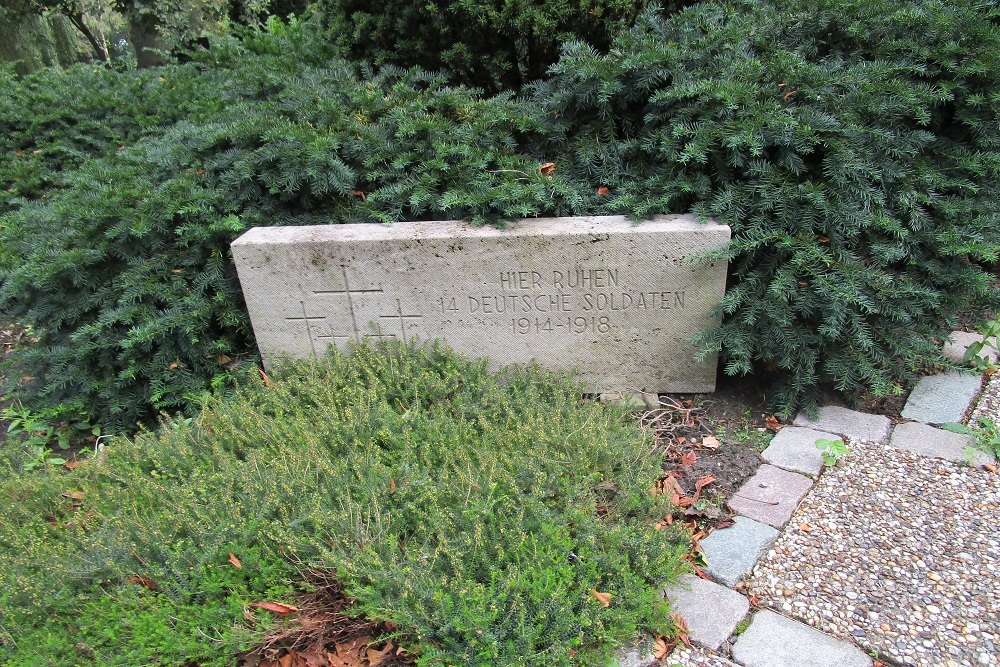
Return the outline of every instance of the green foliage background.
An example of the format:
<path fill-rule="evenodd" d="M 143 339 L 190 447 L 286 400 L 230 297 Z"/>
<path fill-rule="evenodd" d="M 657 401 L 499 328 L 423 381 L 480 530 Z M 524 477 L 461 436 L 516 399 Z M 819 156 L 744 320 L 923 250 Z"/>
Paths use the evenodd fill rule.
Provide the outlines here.
<path fill-rule="evenodd" d="M 331 39 L 353 60 L 448 72 L 452 80 L 494 93 L 505 90 L 516 90 L 526 83 L 542 77 L 558 58 L 561 43 L 578 38 L 601 49 L 608 47 L 616 34 L 630 27 L 647 3 L 621 0 L 552 0 L 541 3 L 524 0 L 471 0 L 415 2 L 411 0 L 318 0 L 316 7 Z"/>
<path fill-rule="evenodd" d="M 622 213 L 641 218 L 661 212 L 692 212 L 726 222 L 733 230 L 724 325 L 702 337 L 704 350 L 720 349 L 727 373 L 774 373 L 775 407 L 787 412 L 812 403 L 824 382 L 849 392 L 892 392 L 939 358 L 935 345 L 962 311 L 975 318 L 1000 305 L 988 267 L 998 256 L 1000 141 L 1000 35 L 998 9 L 990 2 L 809 0 L 703 2 L 678 12 L 651 7 L 628 31 L 609 32 L 606 53 L 578 41 L 567 44 L 546 78 L 520 90 L 490 96 L 450 82 L 475 76 L 454 72 L 436 74 L 344 60 L 317 21 L 271 22 L 267 29 L 220 41 L 185 64 L 128 72 L 83 68 L 19 78 L 7 72 L 0 101 L 0 312 L 30 325 L 39 343 L 11 358 L 12 392 L 39 408 L 70 403 L 110 430 L 126 430 L 163 412 L 191 409 L 203 394 L 225 387 L 256 362 L 252 336 L 227 244 L 250 226 L 466 218 L 480 223 L 529 216 Z M 552 179 L 537 172 L 545 162 L 557 163 Z"/>
<path fill-rule="evenodd" d="M 580 388 L 531 368 L 489 374 L 486 361 L 467 361 L 440 347 L 360 347 L 352 355 L 334 354 L 314 365 L 289 367 L 272 374 L 269 384 L 251 383 L 230 399 L 212 403 L 197 419 L 174 422 L 129 442 L 119 440 L 71 473 L 50 469 L 23 476 L 13 449 L 0 450 L 0 500 L 5 508 L 0 530 L 0 662 L 6 665 L 228 665 L 270 626 L 266 611 L 245 617 L 249 604 L 267 599 L 295 603 L 302 576 L 289 560 L 337 574 L 355 603 L 350 612 L 395 622 L 398 642 L 419 654 L 418 665 L 605 665 L 612 649 L 643 631 L 667 631 L 670 625 L 660 586 L 682 570 L 686 540 L 670 529 L 658 532 L 650 525 L 670 511 L 664 498 L 648 493 L 661 471 L 648 436 L 620 409 L 580 401 Z M 606 609 L 589 592 L 594 589 L 614 596 Z M 132 576 L 155 582 L 155 592 L 128 580 Z M 242 571 L 229 564 L 229 551 L 241 559 Z"/>

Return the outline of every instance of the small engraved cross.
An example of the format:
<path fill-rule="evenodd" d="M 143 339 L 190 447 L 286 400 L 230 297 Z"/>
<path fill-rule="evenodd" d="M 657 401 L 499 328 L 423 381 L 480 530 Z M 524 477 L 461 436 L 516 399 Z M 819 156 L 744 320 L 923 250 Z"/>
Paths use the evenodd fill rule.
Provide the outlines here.
<path fill-rule="evenodd" d="M 341 265 L 341 272 L 344 288 L 337 290 L 314 290 L 313 295 L 345 295 L 347 299 L 349 308 L 355 341 L 360 341 L 361 336 L 357 322 L 353 297 L 354 294 L 372 293 L 380 293 L 384 290 L 380 288 L 366 289 L 351 289 L 346 272 L 346 265 Z M 334 338 L 339 338 L 343 336 L 330 336 Z"/>
<path fill-rule="evenodd" d="M 396 299 L 396 306 L 397 304 L 396 314 L 379 316 L 380 318 L 391 319 L 398 319 L 401 332 L 401 340 L 405 342 L 407 340 L 406 331 L 406 320 L 411 319 L 421 319 L 423 315 L 415 314 L 404 315 L 402 312 L 401 303 L 400 299 Z"/>
<path fill-rule="evenodd" d="M 300 301 L 302 317 L 286 317 L 284 320 L 294 322 L 304 322 L 306 327 L 306 331 L 309 338 L 311 348 L 314 358 L 316 355 L 315 343 L 312 324 L 316 322 L 324 321 L 328 318 L 324 316 L 314 315 L 308 315 L 305 303 L 304 301 Z"/>

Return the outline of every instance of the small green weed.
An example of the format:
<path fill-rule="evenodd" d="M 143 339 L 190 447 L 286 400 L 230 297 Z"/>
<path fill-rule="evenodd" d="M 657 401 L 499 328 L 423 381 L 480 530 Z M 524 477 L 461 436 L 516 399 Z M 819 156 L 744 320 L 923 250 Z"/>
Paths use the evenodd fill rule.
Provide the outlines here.
<path fill-rule="evenodd" d="M 976 425 L 972 426 L 959 423 L 946 423 L 941 425 L 942 429 L 953 432 L 973 436 L 976 448 L 994 456 L 1000 459 L 1000 426 L 991 417 L 981 416 Z"/>
<path fill-rule="evenodd" d="M 824 465 L 830 467 L 835 466 L 841 458 L 850 452 L 845 442 L 841 439 L 829 439 L 821 438 L 816 440 L 815 446 L 821 450 L 823 459 Z"/>
<path fill-rule="evenodd" d="M 78 411 L 69 405 L 36 412 L 18 402 L 3 409 L 1 415 L 8 423 L 5 445 L 9 448 L 23 448 L 23 455 L 14 457 L 20 459 L 22 468 L 27 471 L 46 465 L 60 465 L 66 463 L 66 459 L 56 454 L 54 450 L 66 451 L 80 442 L 84 434 L 96 437 L 101 436 L 101 429 L 79 419 L 71 420 L 66 416 L 78 416 Z"/>
<path fill-rule="evenodd" d="M 726 429 L 725 436 L 723 439 L 743 443 L 759 452 L 766 448 L 773 437 L 773 433 L 754 424 L 749 409 L 741 415 L 739 427 L 732 429 Z"/>
<path fill-rule="evenodd" d="M 1000 317 L 990 320 L 979 332 L 983 335 L 983 340 L 972 343 L 967 348 L 963 361 L 981 372 L 991 368 L 997 368 L 998 364 L 991 361 L 988 356 L 981 353 L 985 350 L 990 351 L 1000 357 Z"/>

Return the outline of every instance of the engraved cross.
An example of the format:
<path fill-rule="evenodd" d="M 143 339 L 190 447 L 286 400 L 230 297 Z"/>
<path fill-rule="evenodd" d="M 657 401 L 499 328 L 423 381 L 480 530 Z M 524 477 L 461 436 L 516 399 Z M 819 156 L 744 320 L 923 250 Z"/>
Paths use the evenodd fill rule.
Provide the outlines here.
<path fill-rule="evenodd" d="M 381 315 L 380 319 L 398 319 L 401 333 L 401 340 L 405 342 L 407 340 L 406 331 L 406 320 L 413 319 L 421 319 L 423 315 L 415 314 L 403 314 L 400 299 L 396 299 L 396 313 L 391 315 Z"/>
<path fill-rule="evenodd" d="M 384 291 L 380 288 L 364 289 L 355 289 L 351 288 L 347 275 L 345 265 L 340 265 L 341 273 L 344 289 L 328 290 L 314 290 L 313 294 L 318 296 L 325 295 L 342 295 L 346 296 L 350 313 L 353 332 L 356 341 L 360 341 L 361 335 L 357 322 L 353 295 L 357 294 L 372 293 L 381 293 Z M 345 336 L 331 336 L 333 338 L 348 338 Z"/>

